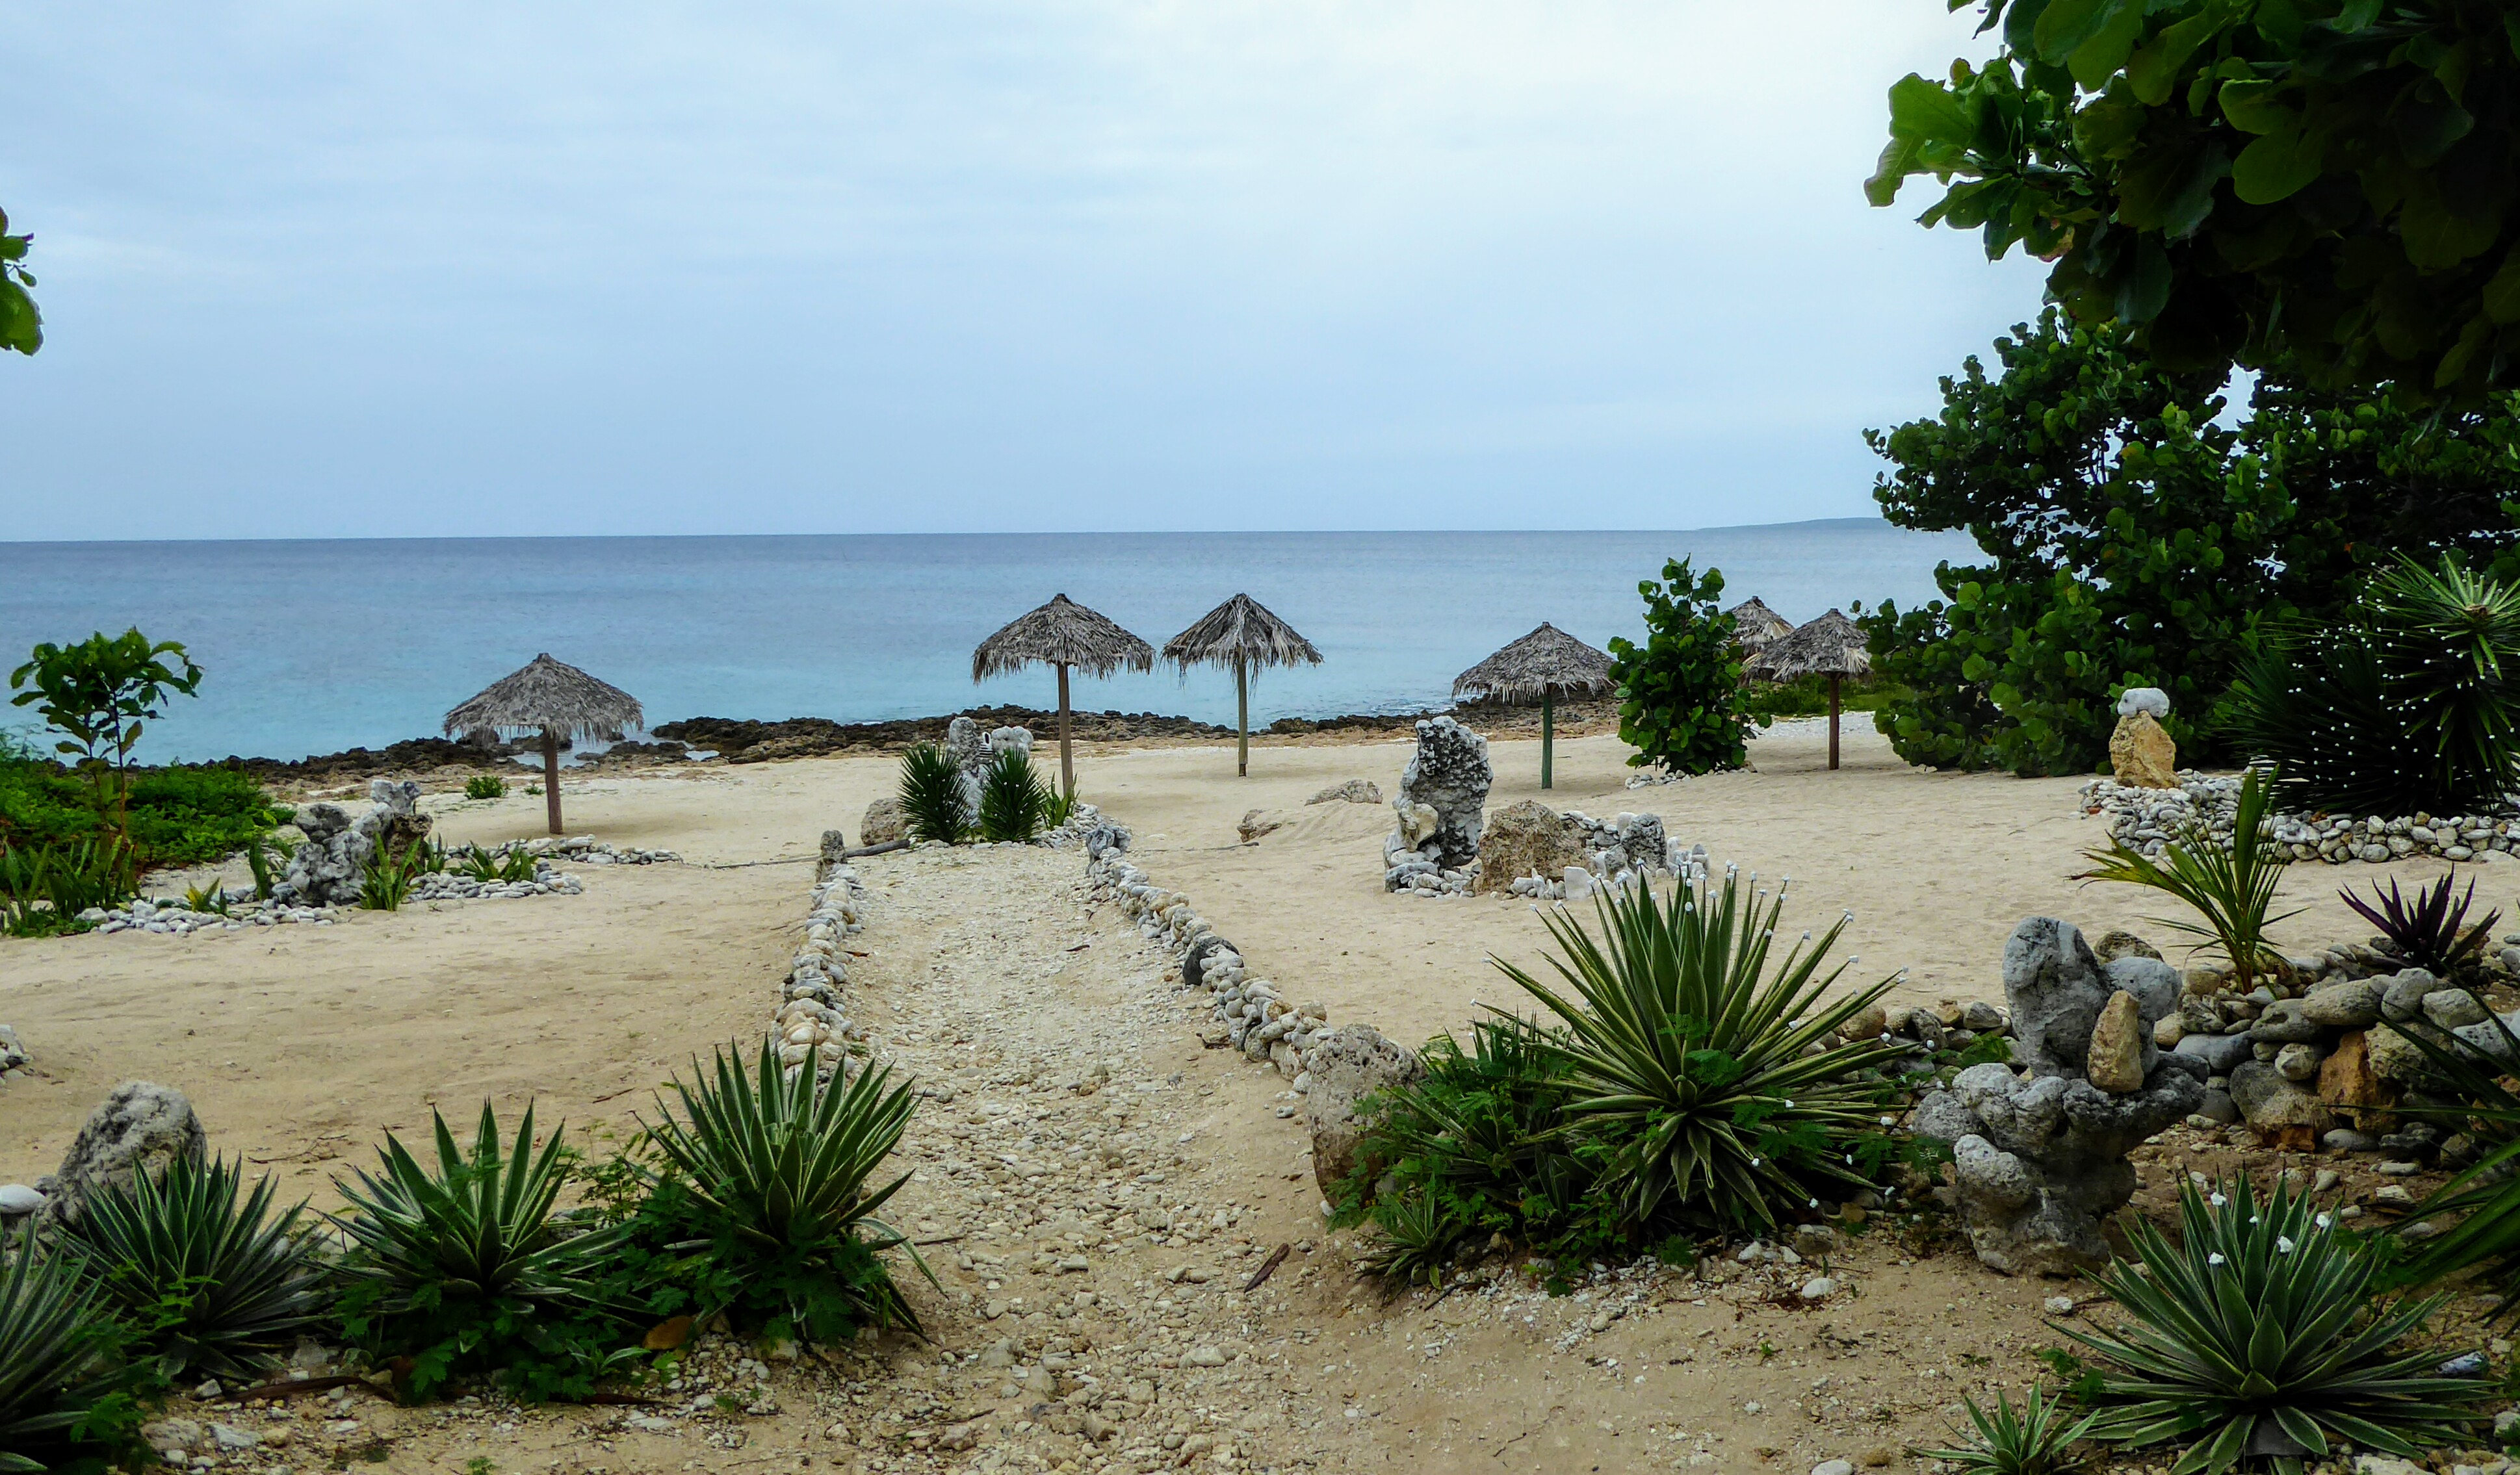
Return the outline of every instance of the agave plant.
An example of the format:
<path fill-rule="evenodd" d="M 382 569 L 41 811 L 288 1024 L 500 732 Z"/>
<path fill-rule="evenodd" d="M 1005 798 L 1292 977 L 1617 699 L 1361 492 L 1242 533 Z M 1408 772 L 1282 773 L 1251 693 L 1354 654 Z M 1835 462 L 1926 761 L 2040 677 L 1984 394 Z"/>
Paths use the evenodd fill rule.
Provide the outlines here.
<path fill-rule="evenodd" d="M 968 825 L 963 805 L 962 776 L 956 763 L 939 743 L 923 742 L 911 745 L 903 754 L 900 773 L 899 799 L 915 838 L 959 843 L 967 837 Z"/>
<path fill-rule="evenodd" d="M 33 1245 L 23 1245 L 14 1254 L 0 1253 L 0 1472 L 33 1472 L 46 1468 L 33 1454 L 68 1445 L 70 1432 L 119 1381 L 112 1334 L 115 1328 L 105 1310 L 103 1297 L 85 1277 L 78 1260 Z"/>
<path fill-rule="evenodd" d="M 2493 911 L 2471 925 L 2464 920 L 2474 899 L 2474 880 L 2454 901 L 2452 894 L 2452 877 L 2446 875 L 2419 890 L 2411 904 L 2405 899 L 2394 877 L 2385 896 L 2374 890 L 2374 902 L 2367 903 L 2345 889 L 2338 893 L 2348 906 L 2373 923 L 2411 962 L 2447 979 L 2481 954 L 2500 916 L 2498 911 Z"/>
<path fill-rule="evenodd" d="M 2418 1286 L 2477 1268 L 2498 1283 L 2503 1296 L 2497 1319 L 2520 1315 L 2520 1092 L 2511 1075 L 2512 1062 L 2520 1061 L 2520 1034 L 2489 1007 L 2481 1040 L 2475 1030 L 2463 1031 L 2466 1041 L 2411 1023 L 2399 1030 L 2421 1050 L 2442 1087 L 2427 1094 L 2452 1104 L 2446 1107 L 2407 1107 L 2403 1114 L 2433 1122 L 2447 1132 L 2465 1132 L 2484 1148 L 2478 1159 L 2441 1186 L 2400 1223 L 2408 1226 L 2449 1218 L 2454 1221 L 2448 1229 L 2419 1243 L 2389 1274 L 2394 1283 Z"/>
<path fill-rule="evenodd" d="M 1642 1227 L 1670 1219 L 1729 1230 L 1764 1230 L 1830 1189 L 1867 1190 L 1892 1147 L 1879 1123 L 1883 1088 L 1866 1077 L 1900 1050 L 1874 1042 L 1813 1051 L 1894 986 L 1897 977 L 1823 999 L 1851 964 L 1822 970 L 1848 918 L 1843 917 L 1816 940 L 1807 932 L 1770 968 L 1786 887 L 1745 898 L 1737 872 L 1729 870 L 1719 889 L 1694 868 L 1662 901 L 1645 886 L 1613 888 L 1597 898 L 1599 941 L 1562 910 L 1546 919 L 1561 955 L 1549 960 L 1570 992 L 1563 994 L 1500 959 L 1495 964 L 1556 1015 L 1564 1030 L 1543 1038 L 1570 1071 L 1570 1125 L 1610 1147 L 1609 1186 L 1622 1193 Z"/>
<path fill-rule="evenodd" d="M 268 1364 L 292 1334 L 318 1320 L 326 1310 L 329 1274 L 303 1230 L 304 1203 L 273 1215 L 274 1185 L 267 1175 L 240 1199 L 242 1165 L 178 1157 L 160 1174 L 143 1173 L 89 1198 L 69 1242 L 89 1263 L 96 1281 L 157 1351 L 159 1370 L 168 1377 L 187 1368 L 222 1377 L 247 1375 Z"/>
<path fill-rule="evenodd" d="M 2204 919 L 2157 918 L 2164 926 L 2203 939 L 2192 952 L 2218 948 L 2228 962 L 2235 990 L 2248 991 L 2260 973 L 2281 968 L 2282 959 L 2266 938 L 2271 926 L 2298 913 L 2269 915 L 2286 861 L 2267 828 L 2272 792 L 2280 775 L 2255 766 L 2241 778 L 2231 839 L 2224 843 L 2199 829 L 2167 845 L 2160 861 L 2144 856 L 2121 840 L 2085 854 L 2093 867 L 2083 878 L 2135 884 L 2161 891 L 2188 904 Z"/>
<path fill-rule="evenodd" d="M 1026 752 L 1009 747 L 998 754 L 984 775 L 977 811 L 978 827 L 982 838 L 991 842 L 1029 841 L 1041 832 L 1051 802 L 1051 789 L 1040 781 Z"/>
<path fill-rule="evenodd" d="M 2447 1298 L 2404 1303 L 2371 1298 L 2377 1264 L 2362 1247 L 2339 1236 L 2328 1216 L 2281 1186 L 2262 1200 L 2244 1179 L 2208 1196 L 2190 1181 L 2182 1183 L 2182 1242 L 2175 1246 L 2150 1222 L 2129 1219 L 2140 1268 L 2116 1261 L 2097 1277 L 2128 1315 L 2109 1328 L 2059 1327 L 2092 1354 L 2098 1375 L 2095 1437 L 2130 1447 L 2185 1444 L 2173 1475 L 2217 1475 L 2248 1459 L 2264 1459 L 2285 1475 L 2351 1446 L 2415 1459 L 2425 1447 L 2452 1443 L 2494 1387 L 2487 1379 L 2439 1376 L 2440 1351 L 2401 1347 Z"/>
<path fill-rule="evenodd" d="M 349 1211 L 331 1217 L 351 1242 L 341 1274 L 370 1293 L 376 1313 L 386 1316 L 467 1300 L 581 1304 L 590 1301 L 595 1272 L 618 1234 L 607 1229 L 579 1234 L 556 1220 L 552 1210 L 566 1178 L 562 1130 L 556 1129 L 539 1154 L 533 1148 L 535 1109 L 528 1105 L 512 1145 L 504 1154 L 493 1107 L 485 1099 L 471 1151 L 461 1150 L 443 1118 L 432 1110 L 436 1170 L 426 1168 L 391 1134 L 380 1151 L 382 1172 L 357 1171 L 357 1184 L 339 1185 Z"/>
<path fill-rule="evenodd" d="M 674 1081 L 679 1117 L 660 1096 L 656 1123 L 643 1123 L 651 1141 L 718 1227 L 730 1231 L 737 1245 L 776 1259 L 812 1261 L 853 1248 L 878 1252 L 910 1245 L 906 1237 L 875 1216 L 911 1177 L 906 1173 L 879 1187 L 869 1186 L 906 1129 L 916 1106 L 911 1085 L 890 1086 L 890 1069 L 862 1069 L 853 1076 L 825 1082 L 813 1068 L 787 1069 L 778 1058 L 775 1042 L 765 1040 L 750 1073 L 733 1050 L 714 1050 L 714 1071 L 704 1073 L 694 1061 L 695 1086 Z M 862 1267 L 846 1296 L 857 1319 L 879 1325 L 919 1326 L 914 1313 L 879 1266 Z M 910 1256 L 922 1274 L 932 1275 L 912 1246 Z"/>
<path fill-rule="evenodd" d="M 2058 1475 L 2082 1464 L 2071 1448 L 2089 1437 L 2098 1415 L 2089 1414 L 2073 1420 L 2061 1401 L 2047 1398 L 2035 1384 L 2017 1408 L 2001 1389 L 1994 1409 L 1986 1409 L 1965 1394 L 1961 1400 L 1970 1427 L 1955 1431 L 1958 1442 L 1953 1448 L 1920 1452 L 1921 1457 L 1941 1460 L 1970 1475 Z"/>

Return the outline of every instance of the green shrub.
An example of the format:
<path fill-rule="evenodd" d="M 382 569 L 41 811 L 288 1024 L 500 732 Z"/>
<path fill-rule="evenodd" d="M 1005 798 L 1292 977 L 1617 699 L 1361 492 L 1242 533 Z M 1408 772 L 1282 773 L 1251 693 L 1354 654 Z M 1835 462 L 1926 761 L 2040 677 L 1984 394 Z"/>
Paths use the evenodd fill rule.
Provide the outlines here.
<path fill-rule="evenodd" d="M 263 1176 L 240 1201 L 242 1167 L 220 1160 L 204 1165 L 179 1157 L 160 1174 L 143 1174 L 88 1198 L 69 1243 L 87 1261 L 96 1281 L 140 1334 L 161 1376 L 191 1373 L 243 1378 L 269 1367 L 297 1332 L 318 1322 L 327 1308 L 328 1271 L 319 1263 L 301 1203 L 273 1215 L 273 1181 Z"/>
<path fill-rule="evenodd" d="M 914 839 L 959 843 L 967 838 L 968 829 L 959 768 L 941 745 L 933 742 L 913 743 L 903 754 L 900 772 L 899 798 Z"/>
<path fill-rule="evenodd" d="M 1558 950 L 1550 962 L 1568 992 L 1563 994 L 1500 959 L 1496 965 L 1556 1016 L 1564 1032 L 1541 1036 L 1541 1049 L 1562 1060 L 1570 1075 L 1569 1129 L 1599 1144 L 1603 1178 L 1644 1234 L 1675 1229 L 1766 1231 L 1819 1200 L 1868 1189 L 1897 1149 L 1880 1117 L 1889 1095 L 1875 1069 L 1900 1051 L 1894 1046 L 1869 1042 L 1806 1054 L 1897 984 L 1895 976 L 1825 998 L 1847 966 L 1821 971 L 1847 918 L 1814 940 L 1808 932 L 1770 966 L 1785 887 L 1745 899 L 1737 873 L 1729 870 L 1720 889 L 1695 871 L 1659 902 L 1647 887 L 1614 888 L 1597 898 L 1598 940 L 1563 911 L 1546 918 Z"/>
<path fill-rule="evenodd" d="M 2192 952 L 2211 947 L 2223 952 L 2238 991 L 2249 992 L 2260 974 L 2283 969 L 2282 956 L 2267 941 L 2268 928 L 2299 912 L 2269 916 L 2286 860 L 2269 831 L 2267 820 L 2277 776 L 2254 767 L 2242 776 L 2231 839 L 2221 841 L 2200 825 L 2166 845 L 2158 862 L 2114 839 L 2107 848 L 2085 852 L 2093 869 L 2084 873 L 2087 878 L 2139 885 L 2165 893 L 2188 904 L 2204 919 L 2157 918 L 2165 926 L 2203 939 Z"/>
<path fill-rule="evenodd" d="M 136 869 L 130 845 L 113 835 L 92 835 L 73 844 L 0 847 L 0 931 L 19 936 L 41 936 L 81 929 L 77 915 L 92 908 L 115 906 L 137 895 Z"/>
<path fill-rule="evenodd" d="M 179 768 L 132 773 L 124 827 L 143 869 L 203 865 L 235 853 L 287 818 L 248 775 L 218 768 Z M 95 790 L 53 763 L 0 763 L 0 843 L 61 846 L 114 832 L 113 812 L 98 808 Z"/>
<path fill-rule="evenodd" d="M 1636 750 L 1628 760 L 1631 766 L 1654 765 L 1671 774 L 1698 774 L 1741 767 L 1747 760 L 1748 722 L 1742 708 L 1742 667 L 1732 617 L 1718 607 L 1725 581 L 1718 569 L 1693 577 L 1688 559 L 1667 561 L 1661 581 L 1645 580 L 1638 587 L 1644 601 L 1646 641 L 1642 647 L 1621 637 L 1610 640 L 1611 675 L 1620 690 L 1620 738 Z"/>
<path fill-rule="evenodd" d="M 1828 712 L 1827 677 L 1814 672 L 1785 683 L 1755 683 L 1744 691 L 1740 703 L 1743 714 L 1764 724 L 1781 718 L 1823 716 Z M 1909 695 L 1903 690 L 1869 675 L 1843 680 L 1839 706 L 1842 711 L 1882 711 Z"/>
<path fill-rule="evenodd" d="M 779 1060 L 775 1042 L 764 1041 L 751 1073 L 733 1050 L 715 1050 L 713 1072 L 694 1066 L 695 1084 L 673 1083 L 679 1116 L 660 1099 L 658 1121 L 644 1126 L 667 1169 L 656 1176 L 659 1214 L 687 1216 L 689 1231 L 707 1244 L 709 1282 L 698 1289 L 707 1310 L 728 1310 L 745 1323 L 818 1342 L 842 1340 L 863 1326 L 920 1328 L 879 1255 L 903 1247 L 923 1275 L 929 1272 L 906 1238 L 875 1216 L 908 1180 L 908 1172 L 878 1187 L 872 1184 L 910 1122 L 916 1102 L 909 1083 L 891 1088 L 889 1070 L 861 1069 L 843 1083 L 823 1081 L 812 1067 L 789 1072 Z"/>
<path fill-rule="evenodd" d="M 14 706 L 34 706 L 51 728 L 66 735 L 55 750 L 77 759 L 93 781 L 95 812 L 112 817 L 112 827 L 120 832 L 130 792 L 130 760 L 149 721 L 160 719 L 172 694 L 195 695 L 202 674 L 178 642 L 152 642 L 135 628 L 112 639 L 99 632 L 86 641 L 65 648 L 46 642 L 34 647 L 27 661 L 10 673 Z"/>
<path fill-rule="evenodd" d="M 503 1154 L 493 1108 L 485 1101 L 470 1152 L 460 1149 L 442 1117 L 431 1110 L 437 1159 L 431 1172 L 388 1134 L 377 1174 L 359 1169 L 356 1184 L 339 1184 L 347 1210 L 331 1218 L 348 1239 L 339 1308 L 344 1336 L 382 1363 L 408 1357 L 396 1384 L 405 1397 L 424 1400 L 457 1377 L 477 1372 L 519 1398 L 581 1397 L 601 1379 L 636 1360 L 621 1330 L 620 1308 L 605 1303 L 600 1282 L 620 1234 L 616 1229 L 585 1228 L 553 1213 L 565 1177 L 562 1133 L 557 1129 L 538 1155 L 533 1148 L 534 1110 L 528 1106 L 510 1150 Z"/>
<path fill-rule="evenodd" d="M 1964 1393 L 1962 1403 L 1969 1424 L 1955 1447 L 1923 1452 L 1923 1458 L 1942 1460 L 1966 1475 L 2058 1475 L 2081 1464 L 2071 1448 L 2090 1435 L 2098 1415 L 2072 1418 L 2061 1402 L 2045 1397 L 2041 1389 L 2033 1385 L 2018 1408 L 2000 1388 L 1995 1408 L 1989 1411 Z"/>
<path fill-rule="evenodd" d="M 2192 1182 L 2182 1180 L 2182 1239 L 2176 1246 L 2150 1222 L 2132 1215 L 2126 1223 L 2141 1268 L 2116 1260 L 2097 1276 L 2127 1316 L 2109 1328 L 2060 1327 L 2092 1354 L 2097 1370 L 2095 1438 L 2138 1449 L 2173 1443 L 2187 1446 L 2174 1469 L 2184 1475 L 2217 1475 L 2248 1458 L 2266 1457 L 2288 1475 L 2356 1447 L 2403 1458 L 2420 1458 L 2427 1447 L 2456 1443 L 2496 1385 L 2487 1379 L 2439 1376 L 2431 1370 L 2445 1356 L 2439 1349 L 2404 1347 L 2447 1298 L 2394 1303 L 2372 1296 L 2377 1264 L 2365 1249 L 2345 1239 L 2307 1198 L 2279 1186 L 2262 1201 L 2245 1179 L 2207 1197 Z"/>
<path fill-rule="evenodd" d="M 1043 828 L 1051 803 L 1051 788 L 1042 782 L 1026 753 L 1012 748 L 1001 750 L 984 774 L 977 811 L 979 837 L 990 842 L 1031 841 Z"/>
<path fill-rule="evenodd" d="M 21 1244 L 13 1251 L 0 1251 L 0 1472 L 42 1471 L 47 1461 L 81 1453 L 77 1434 L 116 1403 L 128 1406 L 120 1329 L 106 1312 L 103 1295 L 81 1274 L 81 1262 L 45 1244 Z"/>
<path fill-rule="evenodd" d="M 464 790 L 466 798 L 475 800 L 494 800 L 505 797 L 508 788 L 504 779 L 497 775 L 483 774 L 468 779 Z"/>
<path fill-rule="evenodd" d="M 364 910 L 396 911 L 408 899 L 411 889 L 423 874 L 441 873 L 449 868 L 449 856 L 442 846 L 425 838 L 410 844 L 399 858 L 392 856 L 382 846 L 373 849 L 365 862 L 359 907 Z"/>

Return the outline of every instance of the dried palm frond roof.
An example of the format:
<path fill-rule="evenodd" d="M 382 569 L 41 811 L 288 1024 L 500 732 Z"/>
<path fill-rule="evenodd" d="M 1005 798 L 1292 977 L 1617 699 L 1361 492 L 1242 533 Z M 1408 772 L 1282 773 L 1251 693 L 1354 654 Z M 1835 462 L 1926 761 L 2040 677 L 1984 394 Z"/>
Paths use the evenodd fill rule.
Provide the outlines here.
<path fill-rule="evenodd" d="M 1012 673 L 1031 663 L 1068 665 L 1101 678 L 1122 668 L 1150 672 L 1155 654 L 1148 645 L 1098 612 L 1075 603 L 1062 594 L 1001 628 L 975 648 L 971 675 L 975 684 L 989 676 Z"/>
<path fill-rule="evenodd" d="M 641 703 L 625 692 L 541 652 L 531 662 L 446 713 L 442 730 L 449 735 L 492 730 L 513 733 L 550 729 L 565 737 L 619 740 L 624 730 L 644 725 Z"/>
<path fill-rule="evenodd" d="M 1834 607 L 1823 615 L 1772 642 L 1759 651 L 1750 668 L 1751 676 L 1774 682 L 1788 682 L 1808 674 L 1861 676 L 1870 672 L 1867 636 L 1854 622 Z"/>
<path fill-rule="evenodd" d="M 1168 642 L 1163 648 L 1163 658 L 1186 671 L 1193 664 L 1257 667 L 1323 663 L 1320 650 L 1285 622 L 1245 594 L 1237 594 Z"/>
<path fill-rule="evenodd" d="M 1727 611 L 1735 620 L 1735 642 L 1748 649 L 1755 650 L 1792 632 L 1795 627 L 1755 596 Z"/>
<path fill-rule="evenodd" d="M 1458 677 L 1451 691 L 1456 697 L 1488 698 L 1515 704 L 1534 704 L 1546 698 L 1600 695 L 1611 689 L 1610 656 L 1545 622 L 1528 635 L 1516 640 Z"/>

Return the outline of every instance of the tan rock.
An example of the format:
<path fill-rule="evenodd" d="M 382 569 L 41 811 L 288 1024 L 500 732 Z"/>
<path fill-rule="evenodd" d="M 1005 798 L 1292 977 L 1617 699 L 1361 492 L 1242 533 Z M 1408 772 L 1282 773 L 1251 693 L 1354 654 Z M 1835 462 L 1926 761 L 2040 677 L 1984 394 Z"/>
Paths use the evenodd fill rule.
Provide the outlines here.
<path fill-rule="evenodd" d="M 2120 719 L 2110 738 L 2109 749 L 2112 768 L 2119 784 L 2151 788 L 2178 788 L 2176 742 L 2149 713 L 2139 711 Z"/>
<path fill-rule="evenodd" d="M 1840 1037 L 1851 1042 L 1875 1041 L 1889 1029 L 1887 1010 L 1880 1004 L 1876 1003 L 1866 1006 L 1848 1019 L 1840 1028 Z"/>
<path fill-rule="evenodd" d="M 1254 843 L 1260 838 L 1284 827 L 1286 819 L 1256 808 L 1245 812 L 1238 823 L 1238 831 L 1241 842 L 1247 844 Z"/>
<path fill-rule="evenodd" d="M 1534 874 L 1556 879 L 1570 867 L 1584 867 L 1588 863 L 1584 847 L 1585 831 L 1581 825 L 1540 801 L 1524 800 L 1488 815 L 1479 837 L 1479 871 L 1472 889 L 1481 893 L 1506 890 L 1515 879 Z"/>
<path fill-rule="evenodd" d="M 2343 1035 L 2332 1051 L 2319 1066 L 2317 1089 L 2321 1099 L 2332 1107 L 2353 1114 L 2359 1130 L 2382 1124 L 2389 1115 L 2386 1109 L 2395 1099 L 2397 1093 L 2375 1070 L 2366 1034 L 2360 1030 Z"/>
<path fill-rule="evenodd" d="M 2143 1084 L 2142 1050 L 2143 1043 L 2139 1004 L 2132 993 L 2119 989 L 2102 1007 L 2092 1032 L 2085 1074 L 2093 1087 L 2112 1094 L 2128 1094 L 2140 1090 Z"/>

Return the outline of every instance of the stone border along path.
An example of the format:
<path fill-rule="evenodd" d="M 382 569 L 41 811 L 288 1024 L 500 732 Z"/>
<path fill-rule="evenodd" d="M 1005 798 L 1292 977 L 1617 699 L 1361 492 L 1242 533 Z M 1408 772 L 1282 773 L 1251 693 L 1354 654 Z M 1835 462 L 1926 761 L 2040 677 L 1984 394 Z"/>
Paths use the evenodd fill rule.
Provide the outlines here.
<path fill-rule="evenodd" d="M 2494 853 L 2520 854 L 2520 816 L 2504 804 L 2496 814 L 2443 817 L 2420 814 L 2396 818 L 2276 814 L 2270 817 L 2270 831 L 2290 861 L 2331 864 L 2379 863 L 2419 855 L 2468 863 Z M 2181 770 L 2179 789 L 2133 787 L 2102 778 L 2086 782 L 2077 792 L 2085 815 L 2108 814 L 2112 836 L 2147 857 L 2158 858 L 2178 831 L 2200 818 L 2216 839 L 2228 840 L 2234 822 L 2240 779 Z"/>

